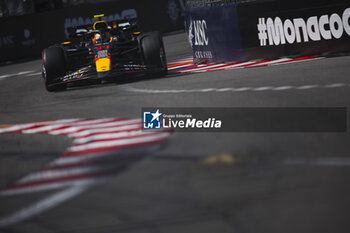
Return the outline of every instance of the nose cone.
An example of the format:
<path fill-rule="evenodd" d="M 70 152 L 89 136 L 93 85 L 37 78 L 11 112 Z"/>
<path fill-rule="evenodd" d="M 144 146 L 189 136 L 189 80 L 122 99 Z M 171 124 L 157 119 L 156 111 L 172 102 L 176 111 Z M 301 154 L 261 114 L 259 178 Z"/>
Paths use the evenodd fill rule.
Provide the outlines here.
<path fill-rule="evenodd" d="M 111 62 L 110 57 L 105 57 L 107 58 L 100 58 L 95 60 L 96 67 L 96 71 L 99 72 L 103 72 L 110 71 L 111 69 Z"/>

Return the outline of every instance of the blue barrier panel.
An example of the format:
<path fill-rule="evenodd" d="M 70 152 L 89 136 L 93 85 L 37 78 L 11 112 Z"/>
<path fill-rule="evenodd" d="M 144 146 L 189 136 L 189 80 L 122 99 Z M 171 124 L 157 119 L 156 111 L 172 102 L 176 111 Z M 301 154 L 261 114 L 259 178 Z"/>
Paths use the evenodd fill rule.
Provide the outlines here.
<path fill-rule="evenodd" d="M 236 4 L 230 4 L 225 6 L 209 7 L 186 9 L 185 13 L 186 21 L 186 29 L 193 52 L 193 56 L 196 63 L 204 63 L 206 62 L 210 63 L 232 61 L 238 61 L 245 60 L 242 51 L 242 45 L 238 23 L 236 9 Z"/>
<path fill-rule="evenodd" d="M 186 9 L 185 13 L 186 19 L 186 28 L 193 51 L 193 56 L 196 63 L 208 62 L 213 63 L 259 59 L 271 59 L 286 56 L 295 56 L 318 55 L 333 53 L 350 52 L 350 4 L 348 0 L 319 1 L 315 0 L 297 0 L 293 1 L 275 0 L 268 1 L 242 1 L 236 4 Z"/>

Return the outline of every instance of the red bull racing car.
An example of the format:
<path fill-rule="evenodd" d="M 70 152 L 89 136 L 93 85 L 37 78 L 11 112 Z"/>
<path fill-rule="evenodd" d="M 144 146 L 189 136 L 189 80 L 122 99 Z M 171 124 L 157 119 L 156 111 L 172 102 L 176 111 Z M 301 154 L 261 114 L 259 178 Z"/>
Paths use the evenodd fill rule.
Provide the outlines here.
<path fill-rule="evenodd" d="M 105 15 L 96 15 L 98 19 L 91 28 L 74 28 L 70 36 L 70 41 L 61 44 L 48 47 L 42 53 L 43 66 L 42 67 L 42 75 L 44 79 L 45 86 L 48 91 L 57 91 L 66 89 L 68 83 L 76 83 L 83 80 L 101 80 L 106 79 L 127 73 L 132 73 L 151 74 L 157 76 L 163 76 L 167 74 L 167 62 L 161 33 L 157 31 L 144 33 L 138 31 L 136 19 L 113 22 L 111 26 L 105 21 L 100 19 Z"/>

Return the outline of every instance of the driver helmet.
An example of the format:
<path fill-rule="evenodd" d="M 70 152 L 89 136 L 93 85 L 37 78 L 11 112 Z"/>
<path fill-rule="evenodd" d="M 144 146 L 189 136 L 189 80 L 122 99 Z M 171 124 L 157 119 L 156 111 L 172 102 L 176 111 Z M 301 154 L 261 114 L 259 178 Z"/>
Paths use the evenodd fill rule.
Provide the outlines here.
<path fill-rule="evenodd" d="M 95 33 L 93 40 L 94 44 L 97 44 L 102 43 L 102 38 L 101 34 L 97 33 Z"/>

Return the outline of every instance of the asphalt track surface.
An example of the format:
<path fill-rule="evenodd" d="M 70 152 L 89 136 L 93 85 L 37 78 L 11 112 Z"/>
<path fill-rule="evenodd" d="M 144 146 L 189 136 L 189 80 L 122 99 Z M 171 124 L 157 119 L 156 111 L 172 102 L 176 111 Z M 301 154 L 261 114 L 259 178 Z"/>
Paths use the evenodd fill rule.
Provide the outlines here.
<path fill-rule="evenodd" d="M 173 133 L 167 142 L 145 159 L 135 162 L 128 168 L 82 193 L 43 212 L 10 224 L 4 224 L 4 219 L 13 214 L 20 219 L 18 211 L 52 194 L 54 190 L 11 196 L 0 196 L 0 232 L 143 232 L 197 232 L 206 233 L 221 232 L 350 232 L 350 182 L 349 133 L 234 133 Z M 172 75 L 159 79 L 134 79 L 111 83 L 73 88 L 63 92 L 51 93 L 46 92 L 39 74 L 41 64 L 40 60 L 0 66 L 0 125 L 77 118 L 139 118 L 142 107 L 349 107 L 350 101 L 350 56 L 340 56 L 296 63 L 240 69 Z M 24 176 L 43 167 L 64 152 L 73 143 L 68 137 L 33 134 L 8 133 L 0 135 L 0 188 L 4 188 Z M 191 52 L 185 34 L 179 33 L 165 37 L 168 60 L 173 61 L 190 56 Z M 32 72 L 30 76 L 26 75 L 27 70 Z"/>

